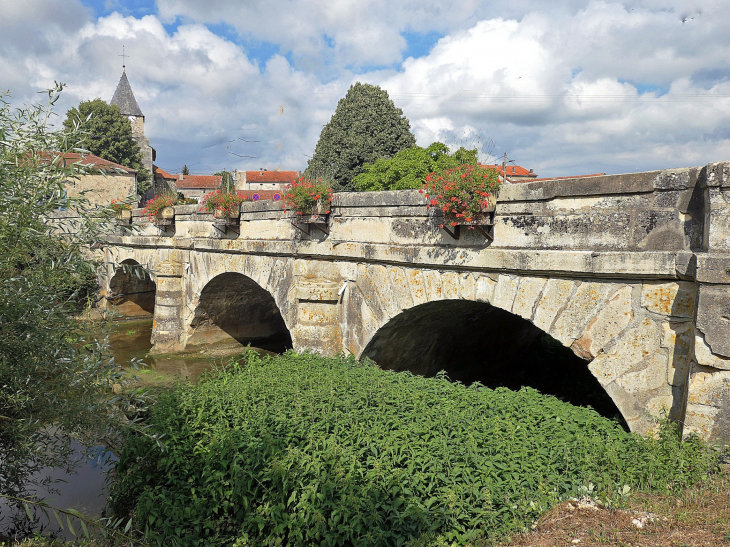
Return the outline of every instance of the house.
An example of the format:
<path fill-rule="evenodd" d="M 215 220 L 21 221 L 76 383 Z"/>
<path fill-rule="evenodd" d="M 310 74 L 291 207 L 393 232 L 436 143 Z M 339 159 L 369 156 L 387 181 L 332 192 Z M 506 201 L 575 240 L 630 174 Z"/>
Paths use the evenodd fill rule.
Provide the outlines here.
<path fill-rule="evenodd" d="M 170 186 L 174 186 L 174 191 L 178 193 L 182 193 L 186 199 L 196 199 L 199 203 L 205 195 L 221 188 L 223 180 L 223 177 L 219 175 L 189 175 L 177 174 L 175 179 L 169 182 Z"/>
<path fill-rule="evenodd" d="M 92 154 L 68 153 L 60 154 L 63 161 L 67 164 L 77 163 L 88 172 L 66 182 L 65 189 L 68 197 L 76 197 L 82 194 L 91 204 L 105 206 L 109 205 L 113 199 L 122 199 L 132 196 L 136 197 L 137 185 L 137 171 L 128 167 L 109 161 Z"/>
<path fill-rule="evenodd" d="M 298 171 L 282 171 L 278 170 L 270 171 L 263 168 L 257 171 L 236 171 L 234 174 L 235 190 L 266 191 L 283 191 L 287 185 L 291 183 L 299 177 Z"/>

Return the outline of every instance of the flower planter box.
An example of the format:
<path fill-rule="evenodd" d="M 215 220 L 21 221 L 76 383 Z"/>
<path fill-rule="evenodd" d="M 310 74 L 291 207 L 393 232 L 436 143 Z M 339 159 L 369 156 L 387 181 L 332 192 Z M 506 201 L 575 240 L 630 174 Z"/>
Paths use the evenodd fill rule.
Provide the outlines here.
<path fill-rule="evenodd" d="M 174 219 L 175 215 L 173 207 L 164 207 L 155 218 L 154 223 L 156 227 L 166 230 L 168 226 L 174 225 Z"/>
<path fill-rule="evenodd" d="M 330 234 L 329 225 L 330 212 L 328 210 L 330 206 L 318 203 L 311 212 L 307 212 L 300 214 L 298 213 L 291 217 L 291 224 L 296 228 L 310 236 L 312 227 L 320 231 L 326 235 Z"/>
<path fill-rule="evenodd" d="M 132 217 L 132 213 L 131 209 L 123 209 L 116 211 L 115 215 L 117 220 L 119 224 L 130 224 Z"/>
<path fill-rule="evenodd" d="M 236 205 L 231 208 L 230 212 L 226 212 L 224 209 L 216 209 L 214 212 L 214 221 L 213 223 L 214 227 L 224 232 L 235 227 L 240 226 L 240 205 Z"/>
<path fill-rule="evenodd" d="M 493 242 L 494 238 L 495 212 L 497 199 L 496 196 L 490 196 L 489 201 L 489 205 L 481 207 L 481 211 L 473 215 L 472 220 L 468 221 L 462 218 L 456 218 L 448 216 L 444 216 L 442 228 L 445 231 L 454 239 L 460 239 L 462 226 L 468 229 L 475 229 L 482 233 L 486 239 Z"/>

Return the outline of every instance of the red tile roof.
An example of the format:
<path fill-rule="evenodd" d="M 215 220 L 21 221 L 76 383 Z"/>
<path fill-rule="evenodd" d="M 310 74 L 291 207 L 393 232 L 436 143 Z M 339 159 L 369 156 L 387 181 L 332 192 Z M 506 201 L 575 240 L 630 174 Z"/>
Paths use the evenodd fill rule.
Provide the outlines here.
<path fill-rule="evenodd" d="M 42 152 L 41 156 L 51 157 L 55 158 L 60 156 L 65 164 L 78 164 L 87 168 L 95 169 L 101 171 L 114 173 L 116 170 L 120 170 L 127 174 L 136 173 L 136 170 L 104 159 L 92 154 L 84 154 L 68 152 L 63 153 L 53 152 Z"/>
<path fill-rule="evenodd" d="M 525 182 L 543 181 L 554 180 L 575 179 L 584 178 L 588 178 L 607 175 L 604 173 L 596 173 L 594 174 L 578 175 L 558 177 L 553 177 L 532 179 L 528 181 L 524 181 Z"/>
<path fill-rule="evenodd" d="M 534 179 L 538 175 L 520 166 L 514 166 L 508 165 L 506 169 L 507 169 L 507 177 L 528 177 Z M 486 167 L 490 167 L 495 169 L 501 176 L 503 172 L 502 169 L 502 165 L 489 165 Z"/>
<path fill-rule="evenodd" d="M 159 178 L 168 179 L 176 179 L 178 175 L 173 175 L 160 168 L 156 166 L 153 166 L 155 171 L 155 176 Z"/>
<path fill-rule="evenodd" d="M 246 171 L 245 173 L 247 182 L 250 183 L 262 182 L 275 183 L 292 183 L 298 176 L 298 172 L 294 171 L 278 171 Z"/>
<path fill-rule="evenodd" d="M 195 188 L 212 189 L 216 189 L 220 188 L 222 181 L 222 176 L 216 175 L 178 175 L 172 178 L 175 178 L 175 184 L 177 188 L 193 189 Z"/>

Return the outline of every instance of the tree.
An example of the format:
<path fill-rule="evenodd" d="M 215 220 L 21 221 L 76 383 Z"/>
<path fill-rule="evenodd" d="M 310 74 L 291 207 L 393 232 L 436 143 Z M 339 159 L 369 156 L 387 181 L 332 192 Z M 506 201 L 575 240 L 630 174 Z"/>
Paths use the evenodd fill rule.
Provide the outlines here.
<path fill-rule="evenodd" d="M 373 163 L 379 159 L 390 158 L 400 151 L 415 146 L 415 138 L 411 132 L 408 120 L 389 98 L 387 92 L 379 87 L 358 82 L 350 88 L 345 97 L 339 101 L 336 110 L 329 123 L 323 128 L 313 156 L 309 162 L 304 175 L 311 179 L 322 178 L 333 182 L 333 187 L 339 191 L 354 191 L 352 180 L 355 176 L 361 173 L 365 163 Z"/>
<path fill-rule="evenodd" d="M 421 189 L 428 174 L 435 171 L 443 171 L 463 164 L 478 165 L 477 149 L 469 150 L 462 147 L 452 154 L 444 143 L 435 142 L 426 148 L 415 146 L 399 152 L 393 157 L 389 159 L 380 159 L 373 163 L 363 165 L 363 172 L 353 179 L 354 187 L 360 191 L 372 191 L 414 189 Z"/>
<path fill-rule="evenodd" d="M 181 174 L 185 175 L 189 175 L 189 169 L 186 164 L 185 164 L 182 169 Z"/>
<path fill-rule="evenodd" d="M 151 175 L 142 164 L 142 155 L 138 144 L 133 137 L 131 124 L 128 118 L 121 114 L 118 106 L 108 104 L 99 98 L 89 101 L 81 102 L 78 107 L 71 108 L 67 113 L 66 118 L 63 123 L 66 130 L 76 132 L 84 137 L 78 143 L 86 150 L 102 158 L 119 164 L 137 170 L 137 193 L 142 196 L 151 186 Z"/>
<path fill-rule="evenodd" d="M 84 323 L 75 319 L 80 295 L 94 291 L 97 265 L 91 260 L 92 250 L 102 243 L 113 214 L 111 209 L 95 212 L 84 198 L 67 198 L 63 186 L 86 172 L 80 163 L 66 164 L 61 153 L 72 150 L 78 142 L 74 130 L 48 131 L 47 122 L 62 85 L 49 92 L 49 104 L 27 107 L 13 112 L 0 95 L 0 497 L 22 494 L 30 478 L 43 468 L 69 465 L 71 438 L 98 443 L 99 437 L 108 442 L 124 420 L 122 405 L 113 394 L 112 386 L 125 383 L 103 340 L 97 340 Z M 69 216 L 73 224 L 62 224 Z"/>

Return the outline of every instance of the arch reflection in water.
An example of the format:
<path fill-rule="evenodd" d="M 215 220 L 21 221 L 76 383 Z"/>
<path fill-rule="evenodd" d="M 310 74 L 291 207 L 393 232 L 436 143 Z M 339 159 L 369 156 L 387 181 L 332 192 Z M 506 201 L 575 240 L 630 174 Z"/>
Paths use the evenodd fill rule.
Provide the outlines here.
<path fill-rule="evenodd" d="M 588 362 L 580 357 L 525 319 L 486 303 L 460 300 L 444 300 L 420 305 L 405 311 L 395 317 L 378 330 L 363 352 L 362 357 L 368 357 L 384 369 L 407 371 L 426 376 L 433 376 L 443 369 L 452 380 L 468 384 L 478 382 L 490 388 L 505 387 L 516 390 L 526 385 L 576 405 L 592 407 L 604 416 L 616 419 L 627 429 L 627 425 L 613 401 L 587 367 Z"/>

